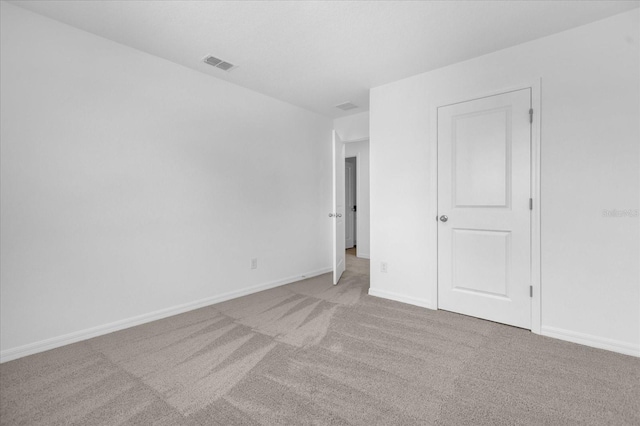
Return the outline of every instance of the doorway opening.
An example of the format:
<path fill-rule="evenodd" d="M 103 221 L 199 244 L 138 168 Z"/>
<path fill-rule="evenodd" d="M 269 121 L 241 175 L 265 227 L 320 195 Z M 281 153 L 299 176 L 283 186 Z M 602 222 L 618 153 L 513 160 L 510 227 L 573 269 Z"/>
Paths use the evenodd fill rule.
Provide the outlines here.
<path fill-rule="evenodd" d="M 368 186 L 362 188 L 360 180 L 366 178 L 361 176 L 362 168 L 366 169 L 367 164 L 361 164 L 362 158 L 362 152 L 349 152 L 350 146 L 345 143 L 345 200 L 344 204 L 345 218 L 345 263 L 346 267 L 345 276 L 351 285 L 356 285 L 368 293 L 370 282 L 370 265 L 368 257 L 361 257 L 360 240 L 361 232 L 366 245 L 369 236 L 365 234 L 368 229 L 364 229 L 359 222 L 359 206 L 361 199 L 367 200 Z M 362 209 L 367 213 L 367 205 Z"/>
<path fill-rule="evenodd" d="M 370 273 L 369 252 L 369 228 L 370 214 L 369 193 L 370 189 L 369 178 L 369 139 L 345 141 L 345 156 L 344 160 L 345 168 L 345 231 L 346 269 L 349 275 L 355 274 L 362 277 L 368 287 Z"/>
<path fill-rule="evenodd" d="M 349 157 L 345 159 L 345 248 L 349 254 L 357 255 L 357 169 L 357 157 Z"/>
<path fill-rule="evenodd" d="M 349 274 L 364 275 L 368 287 L 369 268 L 369 224 L 370 220 L 369 211 L 369 142 L 368 138 L 356 140 L 342 141 L 334 129 L 333 136 L 333 210 L 329 215 L 333 222 L 332 230 L 333 248 L 333 282 L 335 286 L 346 269 Z"/>

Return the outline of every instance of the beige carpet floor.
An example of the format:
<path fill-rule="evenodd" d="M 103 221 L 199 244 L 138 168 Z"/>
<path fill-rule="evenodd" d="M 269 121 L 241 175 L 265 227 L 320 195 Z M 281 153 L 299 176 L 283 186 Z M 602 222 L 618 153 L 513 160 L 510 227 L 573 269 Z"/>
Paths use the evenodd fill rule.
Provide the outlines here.
<path fill-rule="evenodd" d="M 185 425 L 586 425 L 640 425 L 640 359 L 534 335 L 528 331 L 442 311 L 433 311 L 368 296 L 368 262 L 349 255 L 347 271 L 338 286 L 333 287 L 328 274 L 10 362 L 0 365 L 0 424 L 5 425 L 105 425 L 128 424 Z"/>

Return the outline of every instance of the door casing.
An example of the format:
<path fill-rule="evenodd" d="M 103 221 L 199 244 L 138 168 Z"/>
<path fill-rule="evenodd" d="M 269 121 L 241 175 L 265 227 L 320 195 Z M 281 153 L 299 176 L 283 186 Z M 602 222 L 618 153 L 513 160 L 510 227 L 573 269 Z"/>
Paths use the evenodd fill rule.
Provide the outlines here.
<path fill-rule="evenodd" d="M 345 147 L 336 130 L 333 130 L 332 152 L 333 168 L 333 210 L 332 214 L 333 230 L 333 284 L 337 285 L 342 275 L 346 268 L 345 237 L 345 175 Z"/>
<path fill-rule="evenodd" d="M 357 212 L 351 210 L 352 204 L 357 207 L 357 162 L 358 160 L 356 156 L 345 157 L 345 199 L 346 197 L 345 206 L 346 238 L 346 242 L 345 245 L 347 249 L 355 247 L 357 244 Z M 348 173 L 347 170 L 348 159 L 354 159 L 353 164 L 355 169 Z"/>
<path fill-rule="evenodd" d="M 349 155 L 349 159 L 350 158 L 356 157 L 356 194 L 362 194 L 361 183 L 363 179 L 362 174 L 362 170 L 361 159 L 363 155 L 359 150 L 355 154 Z M 359 142 L 369 142 L 369 137 L 362 138 L 342 141 L 345 145 L 345 153 L 347 144 Z M 358 238 L 358 235 L 365 235 L 363 229 L 361 220 L 356 220 L 356 238 Z M 369 259 L 368 255 L 364 256 L 358 251 L 356 257 Z M 369 236 L 370 232 L 365 234 Z M 362 209 L 362 203 L 361 206 Z"/>
<path fill-rule="evenodd" d="M 541 146 L 540 142 L 541 88 L 541 79 L 497 89 L 477 92 L 450 98 L 444 97 L 431 101 L 429 109 L 429 137 L 428 146 L 430 166 L 429 178 L 430 208 L 425 219 L 431 224 L 428 228 L 428 240 L 430 256 L 430 294 L 432 309 L 438 309 L 438 223 L 436 219 L 438 211 L 438 108 L 454 104 L 497 95 L 508 92 L 525 89 L 531 89 L 531 102 L 533 110 L 533 121 L 531 125 L 531 195 L 533 199 L 533 208 L 531 214 L 531 283 L 533 290 L 531 305 L 531 331 L 537 334 L 541 333 L 541 234 L 540 221 L 541 204 L 540 189 L 541 175 L 540 160 Z"/>

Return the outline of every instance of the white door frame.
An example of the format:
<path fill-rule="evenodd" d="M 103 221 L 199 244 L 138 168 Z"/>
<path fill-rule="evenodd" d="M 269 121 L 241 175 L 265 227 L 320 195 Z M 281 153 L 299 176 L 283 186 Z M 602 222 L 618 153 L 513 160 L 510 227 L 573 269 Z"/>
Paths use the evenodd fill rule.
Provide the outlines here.
<path fill-rule="evenodd" d="M 356 157 L 356 196 L 358 200 L 359 195 L 357 194 L 362 194 L 361 189 L 361 159 L 362 155 L 359 150 L 355 155 L 349 155 L 349 159 L 350 158 Z M 369 142 L 370 138 L 367 137 L 363 138 L 355 139 L 343 141 L 345 145 L 350 143 L 361 142 Z M 364 234 L 361 228 L 361 221 L 356 218 L 356 236 Z M 361 258 L 363 257 L 360 254 L 359 250 L 356 251 L 357 254 L 356 257 Z M 345 159 L 347 158 L 345 152 Z"/>
<path fill-rule="evenodd" d="M 359 165 L 359 159 L 358 154 L 354 155 L 347 156 L 345 151 L 345 167 L 347 158 L 356 158 L 355 162 L 356 172 L 354 177 L 356 181 L 356 189 L 355 187 L 356 195 L 356 210 L 357 208 L 357 198 L 359 189 L 359 173 L 358 169 Z M 353 229 L 354 237 L 354 247 L 357 247 L 358 226 L 357 215 L 357 209 L 354 216 L 355 228 Z M 345 216 L 347 215 L 346 210 L 347 206 L 345 202 Z M 345 174 L 345 183 L 346 181 L 346 172 Z M 346 195 L 346 188 L 345 193 Z M 347 142 L 342 142 L 345 143 Z"/>
<path fill-rule="evenodd" d="M 426 219 L 432 225 L 428 227 L 430 244 L 429 251 L 434 254 L 430 259 L 431 273 L 430 279 L 432 283 L 430 296 L 433 308 L 438 309 L 438 225 L 437 221 L 438 205 L 438 108 L 449 105 L 524 89 L 531 89 L 531 103 L 533 110 L 533 121 L 531 127 L 531 197 L 533 201 L 533 208 L 531 214 L 531 283 L 533 290 L 531 309 L 532 314 L 531 323 L 531 332 L 541 334 L 541 232 L 540 221 L 541 217 L 540 188 L 540 163 L 541 143 L 540 145 L 541 78 L 534 81 L 487 91 L 481 91 L 460 97 L 438 99 L 430 103 L 429 112 L 429 132 L 428 149 L 430 160 L 429 186 L 430 196 L 430 207 Z"/>
<path fill-rule="evenodd" d="M 345 144 L 340 138 L 336 130 L 333 130 L 332 146 L 333 180 L 333 198 L 332 196 L 333 212 L 328 216 L 332 217 L 333 225 L 333 284 L 337 285 L 343 273 L 346 269 L 345 234 L 345 183 Z"/>

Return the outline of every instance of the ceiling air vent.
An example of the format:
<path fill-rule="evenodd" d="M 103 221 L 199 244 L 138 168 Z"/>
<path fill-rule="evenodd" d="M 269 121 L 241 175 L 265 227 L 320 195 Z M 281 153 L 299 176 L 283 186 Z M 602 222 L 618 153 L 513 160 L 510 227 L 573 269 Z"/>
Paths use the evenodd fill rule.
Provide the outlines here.
<path fill-rule="evenodd" d="M 203 60 L 203 62 L 220 69 L 225 71 L 229 71 L 237 66 L 223 60 L 210 55 L 207 55 Z"/>
<path fill-rule="evenodd" d="M 353 109 L 358 108 L 358 106 L 350 102 L 346 102 L 335 106 L 337 108 L 345 111 Z"/>

